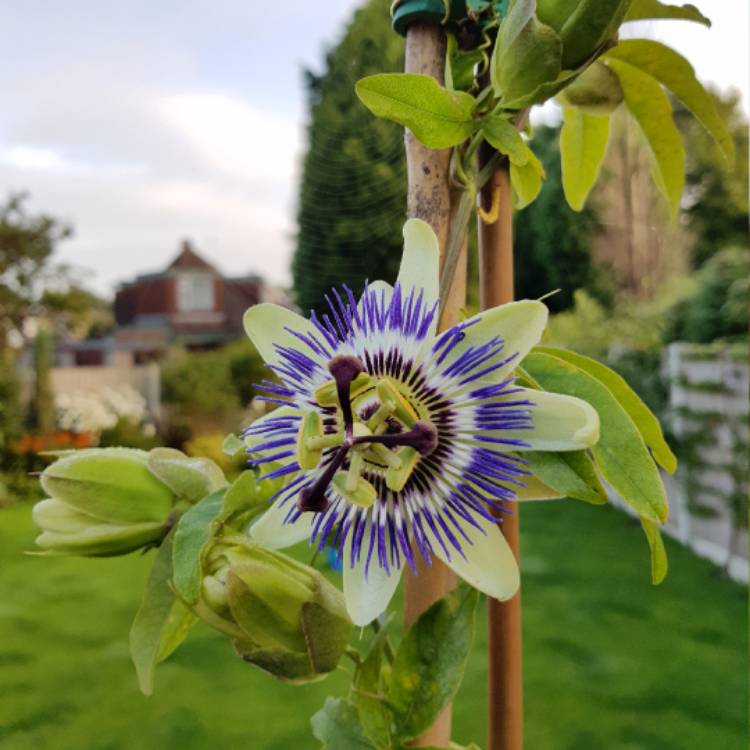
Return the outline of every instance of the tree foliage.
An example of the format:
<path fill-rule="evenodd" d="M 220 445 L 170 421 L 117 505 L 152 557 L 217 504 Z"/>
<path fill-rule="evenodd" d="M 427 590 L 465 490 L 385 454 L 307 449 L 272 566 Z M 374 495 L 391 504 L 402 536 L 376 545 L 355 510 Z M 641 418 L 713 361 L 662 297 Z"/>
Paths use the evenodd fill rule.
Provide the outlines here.
<path fill-rule="evenodd" d="M 34 387 L 31 401 L 29 407 L 29 427 L 40 434 L 47 434 L 53 431 L 55 426 L 55 417 L 54 398 L 50 376 L 50 370 L 53 364 L 53 338 L 47 331 L 42 328 L 37 333 L 34 339 L 33 353 L 34 357 Z"/>
<path fill-rule="evenodd" d="M 541 126 L 535 129 L 533 147 L 543 164 L 546 174 L 545 184 L 537 200 L 526 208 L 516 214 L 514 224 L 516 298 L 537 298 L 556 289 L 562 290 L 545 301 L 552 311 L 557 312 L 572 307 L 575 289 L 584 289 L 596 299 L 608 304 L 611 298 L 608 273 L 592 261 L 591 242 L 597 228 L 596 214 L 590 207 L 577 214 L 567 204 L 564 197 L 559 154 L 559 129 Z"/>
<path fill-rule="evenodd" d="M 722 157 L 716 144 L 702 126 L 680 104 L 676 102 L 676 117 L 687 146 L 687 199 L 685 210 L 687 225 L 694 238 L 692 256 L 694 267 L 700 267 L 716 253 L 729 245 L 748 246 L 748 122 L 741 108 L 739 95 L 735 90 L 725 93 L 709 90 L 721 117 L 727 125 L 735 145 L 735 157 L 732 163 Z"/>
<path fill-rule="evenodd" d="M 367 279 L 395 279 L 401 245 L 401 226 L 405 217 L 406 179 L 402 128 L 393 123 L 373 118 L 356 97 L 355 82 L 369 73 L 400 70 L 403 66 L 403 40 L 392 31 L 387 6 L 379 0 L 372 0 L 356 13 L 342 40 L 327 56 L 323 73 L 305 72 L 311 118 L 308 130 L 308 151 L 304 160 L 299 203 L 297 247 L 293 262 L 295 301 L 304 311 L 320 306 L 330 288 L 345 283 L 357 292 Z"/>
<path fill-rule="evenodd" d="M 11 331 L 23 336 L 23 324 L 26 318 L 34 312 L 50 276 L 60 277 L 64 272 L 61 268 L 55 268 L 52 263 L 52 256 L 58 243 L 71 236 L 73 230 L 69 226 L 46 214 L 30 215 L 24 205 L 28 197 L 25 193 L 11 194 L 5 204 L 0 206 L 0 348 L 4 347 Z"/>
<path fill-rule="evenodd" d="M 748 333 L 748 276 L 750 272 L 750 261 L 746 247 L 728 247 L 713 255 L 696 274 L 697 288 L 694 294 L 679 302 L 669 311 L 665 336 L 666 341 L 678 340 L 699 343 L 709 343 L 715 340 L 746 340 Z"/>

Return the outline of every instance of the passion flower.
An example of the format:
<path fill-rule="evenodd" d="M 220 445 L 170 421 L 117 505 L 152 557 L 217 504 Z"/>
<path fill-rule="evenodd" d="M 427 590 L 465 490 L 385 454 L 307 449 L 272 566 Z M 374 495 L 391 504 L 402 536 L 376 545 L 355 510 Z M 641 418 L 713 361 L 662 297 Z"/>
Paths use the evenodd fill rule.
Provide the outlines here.
<path fill-rule="evenodd" d="M 350 289 L 332 292 L 327 313 L 307 319 L 271 303 L 254 306 L 245 313 L 245 330 L 280 382 L 264 381 L 267 398 L 281 407 L 252 424 L 244 436 L 255 465 L 270 464 L 264 478 L 288 477 L 287 485 L 276 494 L 273 505 L 249 530 L 254 542 L 278 549 L 308 538 L 319 548 L 334 545 L 342 561 L 347 610 L 355 624 L 365 625 L 385 610 L 406 564 L 416 571 L 415 556 L 440 559 L 482 592 L 499 599 L 511 598 L 519 586 L 518 566 L 498 526 L 497 515 L 512 512 L 513 502 L 526 494 L 530 476 L 522 455 L 525 450 L 573 451 L 591 446 L 598 439 L 599 417 L 590 404 L 576 398 L 523 388 L 515 384 L 514 370 L 542 334 L 549 313 L 542 302 L 527 300 L 496 307 L 437 334 L 439 241 L 427 223 L 412 218 L 404 226 L 405 248 L 398 280 L 393 288 L 384 282 L 369 283 L 358 302 Z"/>

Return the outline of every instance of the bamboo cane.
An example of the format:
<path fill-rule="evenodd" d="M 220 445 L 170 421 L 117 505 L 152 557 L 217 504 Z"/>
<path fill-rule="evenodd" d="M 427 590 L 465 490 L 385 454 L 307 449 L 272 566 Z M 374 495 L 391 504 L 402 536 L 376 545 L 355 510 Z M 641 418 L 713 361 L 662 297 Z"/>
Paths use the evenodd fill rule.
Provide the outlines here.
<path fill-rule="evenodd" d="M 488 750 L 523 750 L 523 715 L 521 609 L 520 593 L 507 602 L 488 599 Z M 512 196 L 507 160 L 503 160 L 481 192 L 480 199 L 483 209 L 488 210 L 499 191 L 499 216 L 493 224 L 478 223 L 480 258 L 480 303 L 483 310 L 514 300 L 513 282 Z M 518 506 L 514 506 L 513 514 L 504 516 L 501 528 L 517 559 L 520 559 Z M 480 150 L 480 167 L 492 156 L 491 148 Z"/>
<path fill-rule="evenodd" d="M 449 177 L 450 150 L 433 150 L 423 147 L 407 129 L 405 138 L 408 178 L 408 197 L 407 212 L 410 217 L 418 217 L 430 223 L 438 237 L 442 254 L 445 250 L 452 212 L 452 204 Z M 417 576 L 407 568 L 405 576 L 405 624 L 407 628 L 432 604 L 455 587 L 455 575 L 436 558 L 429 567 L 417 553 Z M 412 24 L 407 31 L 405 66 L 406 72 L 428 75 L 443 83 L 445 48 L 445 36 L 438 25 Z M 441 329 L 456 323 L 465 299 L 466 271 L 466 251 L 464 247 L 440 322 Z M 414 746 L 448 746 L 451 733 L 451 705 L 442 711 L 433 726 L 414 742 Z"/>

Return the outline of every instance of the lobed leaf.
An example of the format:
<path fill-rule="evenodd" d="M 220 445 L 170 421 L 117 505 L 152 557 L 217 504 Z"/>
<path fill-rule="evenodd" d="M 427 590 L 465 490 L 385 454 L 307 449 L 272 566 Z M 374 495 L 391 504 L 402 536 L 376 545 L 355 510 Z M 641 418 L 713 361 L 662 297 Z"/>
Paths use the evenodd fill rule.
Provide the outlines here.
<path fill-rule="evenodd" d="M 245 449 L 245 444 L 243 440 L 233 433 L 229 433 L 225 437 L 222 444 L 222 452 L 229 456 L 233 456 Z"/>
<path fill-rule="evenodd" d="M 650 550 L 651 572 L 651 580 L 653 585 L 658 585 L 663 581 L 667 574 L 668 570 L 668 561 L 666 552 L 658 525 L 647 519 L 641 517 L 640 521 L 648 542 Z"/>
<path fill-rule="evenodd" d="M 220 517 L 225 520 L 238 511 L 247 510 L 254 506 L 260 506 L 258 510 L 263 510 L 267 505 L 266 501 L 258 497 L 256 473 L 249 469 L 242 472 L 228 488 L 224 496 L 222 509 Z"/>
<path fill-rule="evenodd" d="M 157 663 L 160 663 L 168 658 L 179 646 L 184 641 L 192 627 L 197 623 L 198 619 L 179 599 L 175 597 L 171 608 L 163 627 L 157 657 Z"/>
<path fill-rule="evenodd" d="M 180 518 L 175 531 L 173 554 L 173 583 L 176 591 L 183 600 L 189 604 L 195 604 L 199 599 L 201 583 L 201 554 L 205 544 L 211 539 L 213 523 L 223 507 L 224 489 L 213 493 L 192 507 Z"/>
<path fill-rule="evenodd" d="M 581 65 L 614 36 L 627 10 L 630 0 L 578 0 L 573 3 L 565 3 L 571 8 L 559 33 L 564 47 L 562 67 L 567 69 L 577 67 Z"/>
<path fill-rule="evenodd" d="M 639 515 L 657 523 L 666 521 L 668 510 L 666 494 L 658 470 L 638 429 L 630 416 L 607 387 L 587 372 L 562 358 L 538 351 L 533 351 L 524 359 L 524 368 L 548 391 L 576 396 L 589 402 L 599 414 L 601 428 L 599 441 L 592 449 L 592 455 L 602 476 Z"/>
<path fill-rule="evenodd" d="M 645 39 L 625 39 L 606 54 L 606 59 L 620 60 L 653 77 L 680 99 L 694 115 L 720 147 L 722 153 L 729 162 L 734 159 L 734 142 L 727 126 L 718 111 L 712 98 L 696 77 L 692 66 L 680 53 L 657 41 Z"/>
<path fill-rule="evenodd" d="M 685 149 L 679 132 L 673 120 L 671 105 L 659 82 L 655 78 L 623 60 L 607 58 L 606 62 L 619 77 L 628 109 L 640 127 L 650 151 L 652 172 L 656 185 L 666 198 L 673 215 L 677 215 L 685 181 Z"/>
<path fill-rule="evenodd" d="M 608 500 L 606 491 L 598 477 L 593 463 L 585 451 L 557 452 L 528 451 L 524 453 L 524 458 L 529 461 L 529 470 L 547 485 L 564 496 L 598 505 L 605 504 Z"/>
<path fill-rule="evenodd" d="M 311 717 L 310 721 L 314 737 L 322 742 L 324 750 L 376 750 L 376 746 L 371 743 L 364 734 L 363 729 L 359 721 L 356 708 L 346 699 L 328 697 L 320 710 Z"/>
<path fill-rule="evenodd" d="M 482 125 L 483 136 L 488 143 L 500 153 L 508 156 L 510 162 L 521 167 L 528 163 L 530 150 L 516 128 L 507 118 L 500 116 L 494 116 L 485 120 Z"/>
<path fill-rule="evenodd" d="M 360 721 L 366 735 L 379 748 L 388 748 L 392 746 L 390 730 L 393 714 L 382 697 L 386 688 L 383 678 L 383 659 L 388 629 L 385 625 L 371 642 L 369 651 L 356 676 L 350 698 L 352 704 L 356 707 Z"/>
<path fill-rule="evenodd" d="M 609 137 L 609 117 L 590 115 L 577 108 L 566 106 L 563 110 L 563 124 L 560 135 L 560 149 L 563 189 L 567 202 L 574 211 L 581 211 L 590 192 L 597 180 L 606 151 Z"/>
<path fill-rule="evenodd" d="M 481 50 L 475 49 L 463 50 L 459 47 L 455 34 L 447 33 L 445 76 L 446 88 L 452 90 L 467 91 L 471 89 L 474 83 L 474 74 L 475 66 L 484 58 Z"/>
<path fill-rule="evenodd" d="M 527 98 L 542 85 L 556 80 L 561 72 L 562 42 L 555 30 L 539 21 L 534 14 L 535 0 L 517 0 L 501 25 L 490 64 L 491 82 L 497 96 L 502 99 L 504 108 L 519 108 L 528 104 Z"/>
<path fill-rule="evenodd" d="M 432 605 L 412 626 L 401 643 L 392 666 L 388 700 L 395 714 L 395 737 L 402 741 L 418 736 L 433 723 L 438 714 L 453 698 L 461 682 L 473 639 L 478 592 L 470 587 L 464 586 Z"/>
<path fill-rule="evenodd" d="M 669 19 L 693 21 L 710 27 L 712 22 L 705 16 L 692 4 L 684 4 L 680 6 L 669 5 L 656 0 L 633 0 L 624 20 L 625 21 Z"/>
<path fill-rule="evenodd" d="M 425 75 L 392 73 L 372 75 L 359 80 L 355 87 L 357 95 L 363 103 L 373 114 L 396 122 L 410 129 L 416 138 L 427 147 L 435 149 L 452 147 L 462 142 L 478 129 L 479 123 L 473 117 L 474 98 L 470 94 L 460 91 L 450 91 L 442 87 L 432 78 Z"/>
<path fill-rule="evenodd" d="M 534 201 L 540 192 L 545 172 L 542 164 L 530 148 L 526 145 L 528 160 L 521 166 L 517 165 L 510 161 L 510 179 L 514 194 L 514 204 L 516 209 L 522 209 Z"/>
<path fill-rule="evenodd" d="M 154 560 L 146 585 L 142 602 L 131 627 L 129 641 L 131 657 L 137 673 L 140 689 L 145 695 L 151 695 L 153 691 L 153 676 L 155 667 L 158 661 L 163 630 L 171 612 L 175 596 L 169 585 L 172 571 L 173 534 L 169 534 L 160 547 Z"/>
<path fill-rule="evenodd" d="M 642 437 L 657 463 L 669 473 L 673 474 L 677 467 L 677 459 L 665 439 L 659 420 L 637 394 L 620 375 L 605 365 L 593 359 L 577 353 L 558 348 L 535 346 L 535 350 L 561 358 L 584 370 L 604 384 L 617 399 L 636 425 Z"/>

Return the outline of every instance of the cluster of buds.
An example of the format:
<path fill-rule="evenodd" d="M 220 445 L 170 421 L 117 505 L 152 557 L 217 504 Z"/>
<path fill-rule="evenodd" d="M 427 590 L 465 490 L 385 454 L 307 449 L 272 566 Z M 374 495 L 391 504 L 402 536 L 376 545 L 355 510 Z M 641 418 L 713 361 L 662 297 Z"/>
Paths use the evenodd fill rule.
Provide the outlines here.
<path fill-rule="evenodd" d="M 582 65 L 614 37 L 630 6 L 632 0 L 538 0 L 536 13 L 539 20 L 556 31 L 562 42 L 562 69 L 567 70 L 574 70 Z"/>
<path fill-rule="evenodd" d="M 322 678 L 336 667 L 349 641 L 351 625 L 342 594 L 317 571 L 278 552 L 257 546 L 243 536 L 215 542 L 205 553 L 201 597 L 194 611 L 208 624 L 229 636 L 238 654 L 245 660 L 287 682 L 302 683 Z"/>
<path fill-rule="evenodd" d="M 89 556 L 111 556 L 125 554 L 140 548 L 158 544 L 168 531 L 180 509 L 180 498 L 149 469 L 149 453 L 124 447 L 75 451 L 63 456 L 45 469 L 41 476 L 41 485 L 50 498 L 38 502 L 33 509 L 33 520 L 42 532 L 36 539 L 37 545 L 49 554 L 66 554 Z"/>

